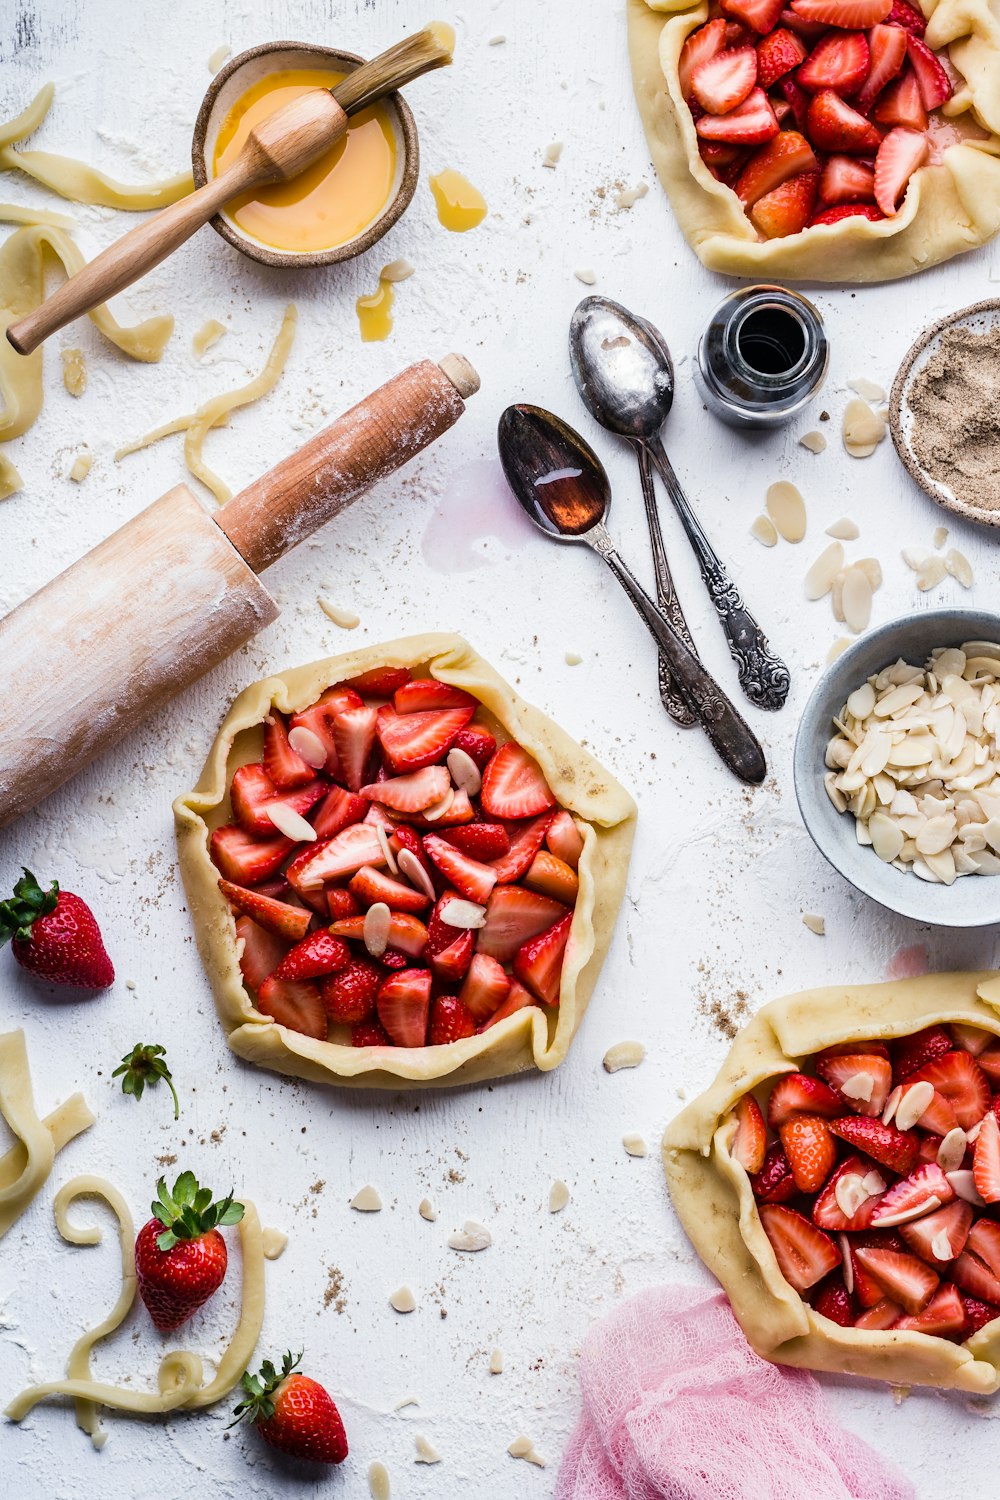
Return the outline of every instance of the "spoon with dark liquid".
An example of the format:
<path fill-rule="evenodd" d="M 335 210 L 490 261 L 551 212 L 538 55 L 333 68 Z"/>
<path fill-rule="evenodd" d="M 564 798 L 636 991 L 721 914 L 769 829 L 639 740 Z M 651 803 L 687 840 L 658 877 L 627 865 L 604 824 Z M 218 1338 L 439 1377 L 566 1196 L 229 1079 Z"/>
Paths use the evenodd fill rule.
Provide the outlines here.
<path fill-rule="evenodd" d="M 791 685 L 787 665 L 769 649 L 768 642 L 706 535 L 675 474 L 658 434 L 674 402 L 674 373 L 670 353 L 660 333 L 651 324 L 610 299 L 592 295 L 579 303 L 570 322 L 570 359 L 577 387 L 592 416 L 606 429 L 630 440 L 637 454 L 658 585 L 659 600 L 681 635 L 686 635 L 666 561 L 653 488 L 651 464 L 657 468 L 694 551 L 710 597 L 722 625 L 744 694 L 758 707 L 775 711 L 783 705 Z"/>
<path fill-rule="evenodd" d="M 724 763 L 743 781 L 756 785 L 765 780 L 766 768 L 763 750 L 747 724 L 667 618 L 644 591 L 618 553 L 604 523 L 611 501 L 610 483 L 599 459 L 583 438 L 559 418 L 537 406 L 522 404 L 507 407 L 498 423 L 498 449 L 507 482 L 527 515 L 548 536 L 556 541 L 585 543 L 601 556 L 621 584 L 666 658 L 673 681 L 686 699 Z"/>

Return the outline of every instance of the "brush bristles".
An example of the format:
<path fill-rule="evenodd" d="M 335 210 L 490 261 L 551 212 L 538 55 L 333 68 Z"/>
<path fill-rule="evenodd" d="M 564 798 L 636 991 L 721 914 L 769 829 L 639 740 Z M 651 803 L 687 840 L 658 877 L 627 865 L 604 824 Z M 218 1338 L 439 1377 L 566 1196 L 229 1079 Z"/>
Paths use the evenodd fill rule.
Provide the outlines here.
<path fill-rule="evenodd" d="M 375 58 L 360 65 L 332 90 L 334 97 L 347 114 L 355 113 L 381 97 L 402 87 L 426 73 L 451 63 L 454 47 L 454 31 L 447 23 L 433 22 L 418 33 L 396 44 Z"/>

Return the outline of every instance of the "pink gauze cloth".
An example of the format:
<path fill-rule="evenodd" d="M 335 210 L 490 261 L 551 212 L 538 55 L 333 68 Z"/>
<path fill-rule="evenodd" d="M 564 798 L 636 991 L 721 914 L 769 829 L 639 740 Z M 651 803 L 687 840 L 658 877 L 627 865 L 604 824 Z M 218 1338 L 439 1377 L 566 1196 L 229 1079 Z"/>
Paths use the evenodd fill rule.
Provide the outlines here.
<path fill-rule="evenodd" d="M 591 1329 L 584 1342 L 580 1366 L 583 1412 L 563 1459 L 555 1491 L 556 1500 L 914 1500 L 914 1488 L 897 1469 L 837 1423 L 816 1380 L 808 1372 L 775 1365 L 759 1357 L 748 1344 L 722 1292 L 666 1285 L 637 1295 Z"/>

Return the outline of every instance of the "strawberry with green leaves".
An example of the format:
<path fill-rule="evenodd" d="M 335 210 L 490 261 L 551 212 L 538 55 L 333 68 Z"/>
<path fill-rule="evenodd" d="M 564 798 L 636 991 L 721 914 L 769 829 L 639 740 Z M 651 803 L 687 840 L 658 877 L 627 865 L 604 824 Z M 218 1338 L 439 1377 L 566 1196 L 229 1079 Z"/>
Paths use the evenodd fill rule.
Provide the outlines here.
<path fill-rule="evenodd" d="M 12 897 L 0 903 L 0 947 L 10 939 L 15 960 L 35 976 L 53 983 L 95 990 L 107 988 L 114 982 L 114 968 L 105 948 L 98 925 L 88 905 L 77 895 L 60 889 L 58 882 L 53 881 L 48 891 L 43 891 L 33 874 L 25 868 L 22 877 L 16 882 Z"/>
<path fill-rule="evenodd" d="M 151 1205 L 153 1216 L 138 1233 L 135 1246 L 135 1261 L 138 1289 L 156 1327 L 167 1332 L 179 1327 L 213 1295 L 225 1278 L 228 1262 L 227 1246 L 218 1228 L 238 1223 L 243 1217 L 244 1207 L 231 1196 L 215 1202 L 210 1189 L 200 1187 L 193 1173 L 185 1170 L 169 1192 L 164 1177 L 157 1182 L 157 1198 Z"/>
<path fill-rule="evenodd" d="M 323 1386 L 313 1379 L 298 1372 L 301 1353 L 295 1358 L 287 1352 L 279 1372 L 270 1360 L 263 1362 L 259 1375 L 245 1373 L 241 1382 L 244 1398 L 234 1410 L 235 1423 L 249 1416 L 260 1435 L 269 1445 L 295 1458 L 330 1464 L 340 1464 L 348 1455 L 348 1445 L 343 1423 L 336 1405 Z"/>

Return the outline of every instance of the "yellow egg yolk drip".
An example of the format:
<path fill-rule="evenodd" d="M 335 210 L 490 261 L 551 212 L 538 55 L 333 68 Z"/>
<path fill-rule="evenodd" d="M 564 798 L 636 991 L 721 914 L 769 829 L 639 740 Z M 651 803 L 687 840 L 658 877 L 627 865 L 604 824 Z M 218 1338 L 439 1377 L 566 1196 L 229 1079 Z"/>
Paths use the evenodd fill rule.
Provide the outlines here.
<path fill-rule="evenodd" d="M 486 216 L 487 204 L 481 193 L 463 176 L 453 169 L 447 169 L 428 179 L 435 200 L 439 222 L 447 229 L 456 232 L 465 232 L 479 225 Z"/>

